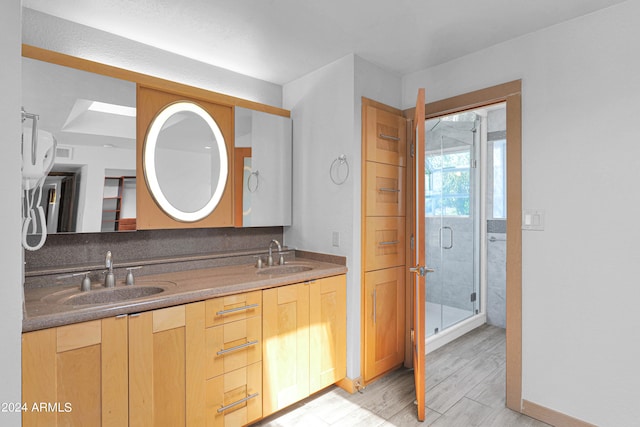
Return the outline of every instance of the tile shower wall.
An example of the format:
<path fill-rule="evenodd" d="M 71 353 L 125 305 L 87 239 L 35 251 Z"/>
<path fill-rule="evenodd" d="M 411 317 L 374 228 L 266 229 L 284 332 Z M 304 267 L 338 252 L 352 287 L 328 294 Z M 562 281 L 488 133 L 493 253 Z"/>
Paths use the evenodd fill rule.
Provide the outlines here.
<path fill-rule="evenodd" d="M 488 324 L 504 328 L 506 327 L 506 224 L 506 220 L 489 220 L 487 223 L 487 296 L 487 306 L 486 311 Z"/>

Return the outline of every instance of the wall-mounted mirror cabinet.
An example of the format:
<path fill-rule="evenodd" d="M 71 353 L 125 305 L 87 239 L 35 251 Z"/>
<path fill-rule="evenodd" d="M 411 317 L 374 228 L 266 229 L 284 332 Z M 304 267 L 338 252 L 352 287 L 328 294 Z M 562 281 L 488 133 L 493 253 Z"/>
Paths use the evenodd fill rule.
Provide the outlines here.
<path fill-rule="evenodd" d="M 135 83 L 29 58 L 22 58 L 22 106 L 26 112 L 38 115 L 38 127 L 40 135 L 51 134 L 57 141 L 56 160 L 44 183 L 41 203 L 46 214 L 48 234 L 65 233 L 135 230 L 136 208 L 136 151 L 136 92 Z M 31 120 L 23 122 L 25 138 L 31 135 Z"/>
<path fill-rule="evenodd" d="M 27 112 L 39 115 L 39 130 L 52 134 L 58 142 L 57 158 L 43 193 L 49 233 L 116 231 L 141 229 L 291 225 L 291 124 L 289 111 L 30 46 L 23 44 L 23 107 Z M 184 101 L 200 107 L 207 115 L 191 111 L 169 111 L 165 121 L 158 121 L 158 134 L 146 162 L 154 171 L 145 175 L 144 147 L 147 135 L 155 119 L 169 106 Z"/>
<path fill-rule="evenodd" d="M 248 227 L 257 226 L 274 226 L 291 225 L 292 207 L 292 126 L 290 117 L 237 107 L 235 107 L 235 140 L 234 144 L 235 158 L 235 220 L 236 226 Z"/>

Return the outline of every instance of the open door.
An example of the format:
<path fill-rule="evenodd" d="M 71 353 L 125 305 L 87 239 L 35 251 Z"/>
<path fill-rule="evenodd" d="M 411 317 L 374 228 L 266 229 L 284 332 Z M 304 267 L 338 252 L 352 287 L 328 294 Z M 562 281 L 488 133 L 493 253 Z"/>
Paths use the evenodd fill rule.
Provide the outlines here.
<path fill-rule="evenodd" d="M 432 270 L 426 267 L 425 246 L 426 227 L 425 214 L 425 181 L 424 177 L 425 163 L 425 92 L 422 87 L 418 92 L 413 125 L 415 150 L 414 159 L 414 166 L 415 190 L 413 208 L 411 214 L 411 220 L 413 225 L 414 247 L 414 256 L 413 265 L 409 270 L 415 274 L 411 275 L 412 279 L 413 299 L 413 327 L 411 335 L 412 344 L 416 399 L 418 421 L 424 421 L 426 409 L 425 398 L 425 334 L 426 314 L 425 310 L 426 300 L 426 274 Z"/>

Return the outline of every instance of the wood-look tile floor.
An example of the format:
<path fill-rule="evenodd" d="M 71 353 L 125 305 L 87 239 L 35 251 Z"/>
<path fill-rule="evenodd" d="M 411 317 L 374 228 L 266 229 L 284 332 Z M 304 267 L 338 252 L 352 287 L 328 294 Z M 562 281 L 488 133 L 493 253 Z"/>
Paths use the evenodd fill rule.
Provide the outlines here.
<path fill-rule="evenodd" d="M 496 327 L 485 325 L 427 355 L 426 401 L 427 406 L 425 423 L 417 422 L 414 401 L 413 370 L 399 369 L 366 387 L 362 392 L 351 395 L 339 388 L 332 387 L 261 421 L 255 426 L 274 427 L 303 426 L 308 427 L 343 426 L 389 427 L 393 426 L 446 427 L 514 427 L 518 426 L 542 427 L 546 424 L 505 408 L 505 330 Z"/>

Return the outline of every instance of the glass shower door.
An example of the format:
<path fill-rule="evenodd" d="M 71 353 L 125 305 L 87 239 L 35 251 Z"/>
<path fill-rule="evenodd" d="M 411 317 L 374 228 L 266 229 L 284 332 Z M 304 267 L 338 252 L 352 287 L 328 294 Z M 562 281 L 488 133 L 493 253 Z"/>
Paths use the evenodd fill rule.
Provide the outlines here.
<path fill-rule="evenodd" d="M 478 289 L 477 232 L 477 198 L 475 190 L 477 180 L 475 170 L 477 122 L 475 113 L 460 113 L 455 115 L 427 121 L 425 125 L 426 135 L 425 166 L 425 188 L 426 256 L 429 264 L 435 271 L 429 275 L 426 292 L 426 335 L 430 336 L 438 333 L 451 326 L 476 314 L 479 300 Z"/>

